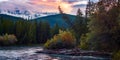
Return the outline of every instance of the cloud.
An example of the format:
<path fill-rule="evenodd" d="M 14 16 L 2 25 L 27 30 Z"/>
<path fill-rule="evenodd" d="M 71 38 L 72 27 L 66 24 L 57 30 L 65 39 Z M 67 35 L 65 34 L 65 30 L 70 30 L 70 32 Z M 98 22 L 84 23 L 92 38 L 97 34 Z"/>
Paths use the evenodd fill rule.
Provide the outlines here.
<path fill-rule="evenodd" d="M 7 1 L 9 0 L 0 0 L 0 2 Z"/>
<path fill-rule="evenodd" d="M 77 1 L 79 2 L 75 2 L 71 5 L 78 5 L 85 4 L 85 5 L 89 2 L 87 1 Z"/>
<path fill-rule="evenodd" d="M 29 3 L 37 5 L 38 7 L 43 9 L 45 9 L 41 11 L 47 11 L 52 12 L 50 11 L 57 12 L 58 12 L 58 6 L 62 6 L 61 7 L 65 13 L 70 13 L 71 12 L 73 8 L 72 8 L 71 4 L 70 4 L 67 2 L 65 2 L 61 0 L 48 0 L 50 1 L 44 0 L 29 0 Z"/>
<path fill-rule="evenodd" d="M 66 13 L 72 14 L 70 13 L 75 14 L 76 14 L 77 9 L 79 8 L 84 12 L 87 2 L 87 0 L 30 0 L 27 2 L 38 6 L 38 8 L 42 8 L 42 11 L 45 12 L 58 12 L 58 6 L 61 6 L 62 10 Z"/>
<path fill-rule="evenodd" d="M 87 2 L 87 0 L 11 0 L 13 1 L 9 0 L 8 1 L 13 3 L 20 4 L 34 13 L 35 12 L 56 12 L 54 13 L 58 12 L 56 13 L 60 12 L 58 10 L 58 6 L 61 6 L 62 10 L 66 13 L 71 14 L 76 14 L 78 8 L 80 8 L 82 11 L 84 13 Z"/>

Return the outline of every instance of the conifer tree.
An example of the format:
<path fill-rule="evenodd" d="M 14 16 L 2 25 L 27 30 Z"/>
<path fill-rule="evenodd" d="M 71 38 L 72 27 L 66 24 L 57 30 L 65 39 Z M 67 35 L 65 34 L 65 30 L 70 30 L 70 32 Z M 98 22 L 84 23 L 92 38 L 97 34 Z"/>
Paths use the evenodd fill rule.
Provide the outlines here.
<path fill-rule="evenodd" d="M 119 6 L 115 4 L 108 6 L 104 5 L 105 2 L 101 1 L 99 1 L 96 5 L 95 9 L 98 9 L 93 11 L 94 12 L 91 16 L 90 15 L 91 19 L 88 25 L 90 32 L 88 34 L 87 38 L 90 45 L 91 48 L 92 46 L 92 49 L 95 49 L 108 51 L 112 51 L 113 49 L 112 50 L 113 46 L 117 51 L 119 44 L 117 43 L 120 43 L 119 41 L 120 35 L 119 30 L 120 32 L 120 27 L 118 17 L 120 12 L 118 7 Z M 108 8 L 110 9 L 107 9 Z"/>

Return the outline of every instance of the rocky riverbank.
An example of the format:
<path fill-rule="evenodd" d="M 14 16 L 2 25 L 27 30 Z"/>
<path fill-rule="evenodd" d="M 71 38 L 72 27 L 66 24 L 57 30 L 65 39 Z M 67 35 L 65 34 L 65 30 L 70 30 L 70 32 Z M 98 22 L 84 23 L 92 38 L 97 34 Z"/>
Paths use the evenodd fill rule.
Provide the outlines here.
<path fill-rule="evenodd" d="M 44 49 L 44 50 L 39 51 L 35 52 L 38 53 L 51 54 L 55 54 L 62 55 L 66 55 L 79 56 L 93 56 L 102 57 L 106 57 L 111 58 L 112 53 L 105 52 L 93 51 L 87 51 L 79 49 L 65 49 L 53 50 Z"/>

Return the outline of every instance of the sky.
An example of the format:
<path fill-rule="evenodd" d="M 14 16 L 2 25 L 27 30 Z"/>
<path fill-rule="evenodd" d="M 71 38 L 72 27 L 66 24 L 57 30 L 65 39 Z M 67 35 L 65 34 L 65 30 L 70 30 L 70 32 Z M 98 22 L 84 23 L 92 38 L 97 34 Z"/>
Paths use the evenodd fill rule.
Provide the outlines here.
<path fill-rule="evenodd" d="M 0 2 L 6 1 L 5 2 L 19 3 L 24 5 L 28 5 L 32 7 L 30 8 L 37 11 L 48 12 L 58 12 L 58 6 L 62 6 L 61 7 L 64 12 L 65 13 L 72 14 L 76 14 L 78 8 L 80 8 L 83 13 L 84 13 L 86 7 L 85 7 L 88 1 L 89 0 L 0 0 Z M 93 0 L 94 2 L 98 0 Z"/>

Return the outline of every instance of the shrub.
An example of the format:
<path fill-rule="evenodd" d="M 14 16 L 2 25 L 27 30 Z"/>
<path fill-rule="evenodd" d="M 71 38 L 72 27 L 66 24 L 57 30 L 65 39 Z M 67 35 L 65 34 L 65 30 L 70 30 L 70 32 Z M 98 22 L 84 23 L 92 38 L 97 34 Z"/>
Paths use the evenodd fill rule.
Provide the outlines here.
<path fill-rule="evenodd" d="M 84 33 L 81 37 L 80 42 L 80 46 L 79 47 L 84 50 L 90 49 L 89 48 L 89 47 L 86 35 Z"/>
<path fill-rule="evenodd" d="M 17 39 L 15 35 L 11 35 L 5 34 L 4 36 L 0 36 L 0 45 L 9 45 L 13 44 L 17 42 Z"/>
<path fill-rule="evenodd" d="M 114 54 L 113 55 L 113 59 L 111 60 L 120 60 L 120 50 Z"/>
<path fill-rule="evenodd" d="M 70 48 L 74 48 L 76 41 L 75 37 L 73 35 L 70 31 L 62 31 L 60 30 L 58 35 L 56 35 L 51 39 L 46 42 L 44 46 L 45 48 L 50 49 L 61 49 L 66 48 L 66 49 Z"/>

